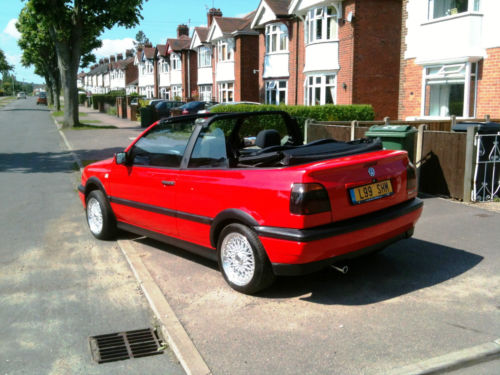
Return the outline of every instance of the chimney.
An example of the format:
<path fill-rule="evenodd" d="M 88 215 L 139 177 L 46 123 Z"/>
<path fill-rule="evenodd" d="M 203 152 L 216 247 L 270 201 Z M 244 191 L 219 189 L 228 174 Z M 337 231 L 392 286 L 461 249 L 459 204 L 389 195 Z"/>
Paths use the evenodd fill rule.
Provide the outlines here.
<path fill-rule="evenodd" d="M 180 24 L 177 28 L 177 37 L 180 38 L 180 36 L 184 35 L 189 36 L 189 28 L 188 26 L 184 24 Z"/>
<path fill-rule="evenodd" d="M 104 63 L 104 59 L 103 61 L 102 57 L 99 61 L 99 63 L 100 65 Z"/>
<path fill-rule="evenodd" d="M 114 63 L 116 60 L 115 56 L 113 55 L 109 57 L 111 58 L 110 59 L 111 63 Z"/>
<path fill-rule="evenodd" d="M 128 58 L 133 57 L 134 53 L 133 49 L 130 49 L 126 50 L 125 54 L 126 58 Z"/>
<path fill-rule="evenodd" d="M 147 48 L 152 48 L 152 43 L 148 43 L 144 44 L 144 47 Z"/>
<path fill-rule="evenodd" d="M 143 47 L 139 45 L 137 47 L 137 52 L 142 52 L 143 51 Z"/>
<path fill-rule="evenodd" d="M 207 23 L 208 27 L 210 27 L 213 21 L 214 17 L 222 17 L 223 14 L 222 13 L 220 9 L 212 8 L 210 9 L 209 10 L 207 16 Z"/>
<path fill-rule="evenodd" d="M 109 64 L 109 60 L 110 62 L 109 58 L 104 58 L 104 62 L 105 64 Z"/>
<path fill-rule="evenodd" d="M 123 54 L 119 53 L 121 54 L 117 54 L 117 61 L 123 60 Z"/>

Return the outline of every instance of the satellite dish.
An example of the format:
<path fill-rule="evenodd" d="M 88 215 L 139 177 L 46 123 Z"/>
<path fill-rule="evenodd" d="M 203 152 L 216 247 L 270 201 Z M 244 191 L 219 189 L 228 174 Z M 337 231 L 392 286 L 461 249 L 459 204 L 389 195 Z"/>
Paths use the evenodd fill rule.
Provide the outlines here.
<path fill-rule="evenodd" d="M 350 11 L 347 16 L 346 18 L 347 22 L 352 22 L 353 17 L 353 13 L 354 12 Z"/>

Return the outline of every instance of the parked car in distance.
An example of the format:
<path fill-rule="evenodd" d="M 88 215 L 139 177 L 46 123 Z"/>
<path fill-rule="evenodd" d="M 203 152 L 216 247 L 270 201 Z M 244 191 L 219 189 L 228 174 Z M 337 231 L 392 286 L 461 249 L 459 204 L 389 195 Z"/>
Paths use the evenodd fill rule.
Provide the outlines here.
<path fill-rule="evenodd" d="M 47 105 L 47 96 L 45 92 L 40 92 L 38 95 L 37 101 L 37 105 L 43 104 L 41 105 Z"/>
<path fill-rule="evenodd" d="M 261 105 L 261 103 L 255 102 L 246 101 L 242 101 L 240 102 L 232 102 L 220 103 L 214 104 L 202 110 L 198 111 L 198 113 L 210 113 L 212 109 L 223 106 L 232 105 L 244 104 L 251 105 Z"/>
<path fill-rule="evenodd" d="M 185 103 L 180 101 L 160 100 L 154 107 L 154 111 L 156 112 L 158 120 L 159 119 L 171 116 L 171 109 L 181 106 Z"/>
<path fill-rule="evenodd" d="M 26 93 L 24 92 L 19 92 L 16 97 L 18 98 L 16 99 L 27 99 Z"/>
<path fill-rule="evenodd" d="M 182 115 L 195 114 L 204 109 L 214 103 L 210 102 L 198 101 L 193 101 L 185 104 L 179 107 L 174 109 L 177 115 Z"/>
<path fill-rule="evenodd" d="M 172 117 L 156 122 L 147 129 L 122 152 L 116 154 L 114 158 L 88 165 L 83 171 L 79 194 L 86 211 L 88 225 L 92 234 L 98 239 L 109 239 L 115 236 L 117 228 L 156 239 L 217 261 L 224 278 L 231 287 L 240 292 L 251 294 L 270 286 L 276 276 L 305 274 L 333 265 L 344 266 L 346 260 L 380 250 L 398 240 L 411 237 L 424 205 L 417 195 L 416 172 L 405 151 L 384 150 L 379 138 L 341 142 L 331 139 L 320 139 L 304 145 L 301 131 L 296 121 L 283 111 L 265 112 L 209 114 Z"/>

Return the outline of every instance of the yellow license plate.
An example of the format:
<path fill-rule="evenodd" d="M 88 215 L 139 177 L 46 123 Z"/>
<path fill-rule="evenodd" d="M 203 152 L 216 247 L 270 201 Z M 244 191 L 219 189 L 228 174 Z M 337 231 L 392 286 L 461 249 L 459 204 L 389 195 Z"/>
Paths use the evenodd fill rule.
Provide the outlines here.
<path fill-rule="evenodd" d="M 378 182 L 350 189 L 351 201 L 355 204 L 362 203 L 388 196 L 393 193 L 391 182 L 390 180 L 386 180 Z"/>

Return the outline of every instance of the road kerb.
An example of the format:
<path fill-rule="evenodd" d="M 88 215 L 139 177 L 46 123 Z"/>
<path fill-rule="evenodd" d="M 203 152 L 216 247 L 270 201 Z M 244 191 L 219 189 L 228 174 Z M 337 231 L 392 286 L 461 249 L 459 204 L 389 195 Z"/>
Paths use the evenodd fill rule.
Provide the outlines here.
<path fill-rule="evenodd" d="M 133 244 L 128 240 L 118 240 L 117 242 L 129 264 L 145 295 L 154 313 L 160 322 L 163 335 L 167 340 L 168 344 L 175 354 L 188 375 L 206 375 L 211 374 L 211 371 L 173 311 L 165 297 L 140 258 L 137 254 Z"/>
<path fill-rule="evenodd" d="M 388 375 L 429 375 L 442 373 L 446 371 L 450 371 L 488 361 L 500 359 L 500 339 L 480 345 L 461 350 L 444 355 L 425 360 L 415 364 L 396 369 L 388 373 Z"/>
<path fill-rule="evenodd" d="M 72 147 L 67 138 L 62 130 L 60 130 L 61 126 L 57 120 L 52 116 L 57 129 L 66 146 L 75 162 L 78 166 L 81 172 L 82 172 L 84 168 L 82 162 L 74 152 Z"/>

